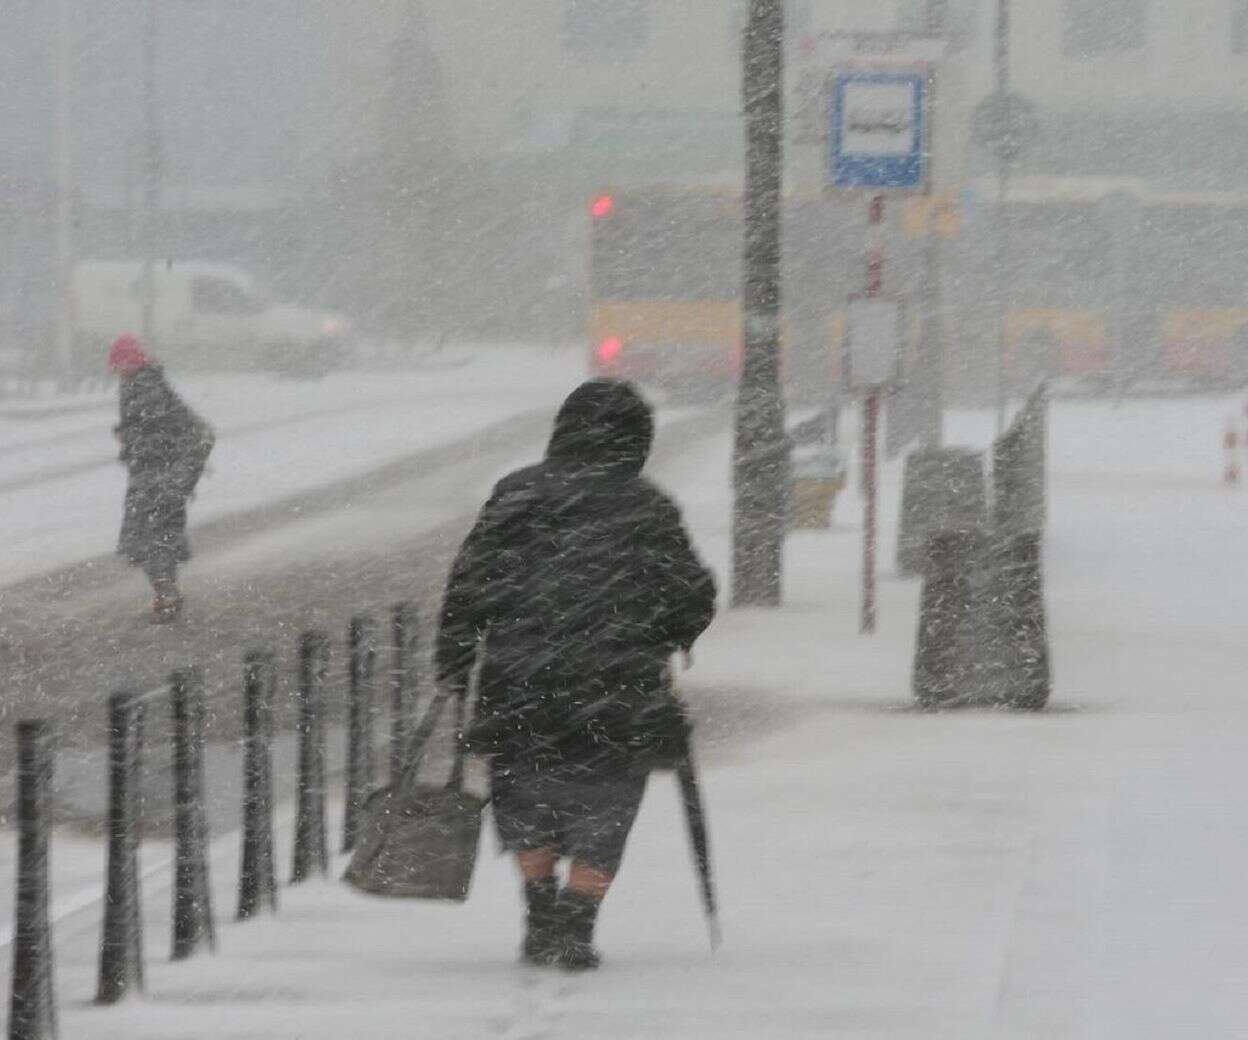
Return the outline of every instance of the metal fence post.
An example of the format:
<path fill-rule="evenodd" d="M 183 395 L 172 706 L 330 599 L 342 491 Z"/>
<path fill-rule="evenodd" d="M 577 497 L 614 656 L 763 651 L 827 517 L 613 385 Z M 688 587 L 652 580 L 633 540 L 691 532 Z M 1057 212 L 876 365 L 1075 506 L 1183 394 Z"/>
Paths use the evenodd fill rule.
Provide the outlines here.
<path fill-rule="evenodd" d="M 249 919 L 263 908 L 277 911 L 277 893 L 274 854 L 272 773 L 272 714 L 276 683 L 276 664 L 274 655 L 266 651 L 252 651 L 244 659 L 244 777 L 242 853 L 239 887 L 238 920 Z"/>
<path fill-rule="evenodd" d="M 57 1028 L 49 912 L 49 850 L 53 761 L 51 724 L 43 720 L 28 720 L 17 723 L 17 800 L 19 843 L 15 925 L 8 1040 L 55 1040 Z"/>
<path fill-rule="evenodd" d="M 213 922 L 207 856 L 207 824 L 204 803 L 204 784 L 203 759 L 205 708 L 202 677 L 198 669 L 184 669 L 174 673 L 171 679 L 171 703 L 174 731 L 173 741 L 175 833 L 175 880 L 173 896 L 173 927 L 172 960 L 189 958 L 204 942 L 215 951 L 215 930 Z"/>
<path fill-rule="evenodd" d="M 144 991 L 141 907 L 138 864 L 141 820 L 141 766 L 144 706 L 133 692 L 123 691 L 111 695 L 109 711 L 110 778 L 107 881 L 96 1003 L 105 1005 L 117 1003 L 132 990 Z"/>
<path fill-rule="evenodd" d="M 373 729 L 374 717 L 373 676 L 375 656 L 372 618 L 357 614 L 350 620 L 348 632 L 349 660 L 349 713 L 346 790 L 342 852 L 350 852 L 354 847 L 363 813 L 364 803 L 372 792 L 375 773 L 373 759 Z"/>
<path fill-rule="evenodd" d="M 321 716 L 322 696 L 329 663 L 329 640 L 323 633 L 313 631 L 302 634 L 299 646 L 299 717 L 298 721 L 299 751 L 296 829 L 291 884 L 308 879 L 314 869 L 325 876 L 329 868 L 325 820 L 325 742 L 323 720 Z"/>

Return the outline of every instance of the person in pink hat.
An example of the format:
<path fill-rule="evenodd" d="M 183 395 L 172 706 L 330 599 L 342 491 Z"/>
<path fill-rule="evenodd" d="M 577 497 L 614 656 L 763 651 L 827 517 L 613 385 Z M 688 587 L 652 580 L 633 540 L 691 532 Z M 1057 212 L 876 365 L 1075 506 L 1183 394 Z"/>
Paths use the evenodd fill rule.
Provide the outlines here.
<path fill-rule="evenodd" d="M 167 383 L 162 367 L 151 358 L 133 335 L 123 335 L 113 343 L 108 356 L 109 369 L 120 379 L 120 420 L 114 431 L 120 445 L 120 461 L 128 468 L 128 480 L 118 553 L 134 565 L 142 567 L 154 589 L 153 623 L 167 623 L 180 617 L 183 600 L 177 584 L 177 567 L 191 558 L 187 530 L 187 504 L 202 473 L 215 439 L 210 426 L 190 409 Z"/>

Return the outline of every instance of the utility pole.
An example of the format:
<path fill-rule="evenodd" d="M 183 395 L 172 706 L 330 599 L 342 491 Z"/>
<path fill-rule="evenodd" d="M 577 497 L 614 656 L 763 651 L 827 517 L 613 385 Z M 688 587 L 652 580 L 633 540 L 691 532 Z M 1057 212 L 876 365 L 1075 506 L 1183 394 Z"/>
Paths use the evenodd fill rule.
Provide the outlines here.
<path fill-rule="evenodd" d="M 929 447 L 941 447 L 943 440 L 944 381 L 944 340 L 941 310 L 941 238 L 935 226 L 933 211 L 929 208 L 925 222 L 923 295 L 924 303 L 921 333 L 923 364 L 923 390 L 925 399 L 920 402 L 924 423 L 923 441 Z M 932 97 L 929 103 L 929 124 L 927 128 L 929 177 L 937 194 L 940 186 L 936 178 L 936 129 L 940 92 L 940 68 L 937 63 L 930 72 Z M 925 33 L 930 37 L 944 38 L 947 25 L 948 0 L 927 0 L 925 15 Z"/>
<path fill-rule="evenodd" d="M 73 322 L 72 280 L 74 261 L 73 225 L 74 199 L 73 168 L 73 106 L 74 67 L 73 22 L 70 9 L 72 0 L 57 0 L 56 73 L 57 106 L 56 117 L 57 211 L 56 229 L 57 287 L 56 336 L 56 367 L 62 380 L 68 381 L 73 373 Z"/>
<path fill-rule="evenodd" d="M 141 289 L 141 337 L 146 346 L 155 346 L 154 314 L 156 290 L 155 281 L 161 201 L 162 145 L 157 106 L 157 60 L 159 24 L 158 13 L 159 0 L 147 0 L 143 49 L 144 168 L 143 217 L 143 259 Z"/>
<path fill-rule="evenodd" d="M 784 20 L 783 0 L 751 0 L 743 44 L 743 86 L 746 135 L 744 281 L 743 292 L 743 358 L 737 394 L 734 451 L 733 606 L 777 606 L 781 603 L 788 472 L 788 464 L 779 368 L 781 281 L 780 276 L 784 114 L 783 104 Z"/>
<path fill-rule="evenodd" d="M 999 319 L 996 366 L 996 434 L 1004 433 L 1008 393 L 1007 378 L 1008 322 L 1009 304 L 1008 297 L 1009 281 L 1007 273 L 1008 249 L 1008 188 L 1011 170 L 1011 142 L 1004 121 L 997 134 L 996 272 Z M 1010 0 L 998 0 L 994 60 L 996 97 L 1003 113 L 1006 109 L 1010 85 L 1009 45 L 1010 39 Z"/>

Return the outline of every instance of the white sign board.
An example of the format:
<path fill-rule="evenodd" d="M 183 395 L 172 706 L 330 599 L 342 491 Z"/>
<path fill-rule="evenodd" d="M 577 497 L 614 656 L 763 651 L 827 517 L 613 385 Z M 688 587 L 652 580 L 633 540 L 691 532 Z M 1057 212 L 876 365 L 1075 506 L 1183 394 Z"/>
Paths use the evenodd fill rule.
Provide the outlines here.
<path fill-rule="evenodd" d="M 853 391 L 889 386 L 898 382 L 902 352 L 903 317 L 901 303 L 894 298 L 853 296 L 848 303 L 843 365 L 847 384 Z"/>
<path fill-rule="evenodd" d="M 802 57 L 824 66 L 835 65 L 849 61 L 862 63 L 902 65 L 935 64 L 942 60 L 948 46 L 943 38 L 914 33 L 894 32 L 827 32 L 808 39 L 802 49 Z"/>

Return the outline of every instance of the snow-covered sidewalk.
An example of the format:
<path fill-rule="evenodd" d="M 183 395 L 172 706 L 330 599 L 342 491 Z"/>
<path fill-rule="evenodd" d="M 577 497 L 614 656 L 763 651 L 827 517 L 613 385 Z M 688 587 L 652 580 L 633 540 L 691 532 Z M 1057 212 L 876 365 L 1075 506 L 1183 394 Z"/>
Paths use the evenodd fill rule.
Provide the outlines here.
<path fill-rule="evenodd" d="M 587 978 L 527 972 L 514 964 L 520 929 L 519 885 L 486 836 L 470 902 L 459 907 L 369 900 L 331 879 L 283 890 L 277 918 L 221 927 L 218 955 L 168 964 L 168 895 L 159 870 L 147 886 L 148 996 L 116 1009 L 91 1008 L 98 912 L 68 916 L 56 933 L 63 1035 L 97 1040 L 479 1038 L 1040 1037 L 1218 1037 L 1239 1035 L 1248 1016 L 1247 831 L 1240 806 L 1248 731 L 1248 645 L 1241 620 L 1248 615 L 1248 496 L 1218 485 L 1222 402 L 1173 402 L 1057 403 L 1051 422 L 1052 499 L 1047 591 L 1057 686 L 1052 710 L 1036 717 L 986 711 L 925 715 L 907 708 L 917 585 L 883 577 L 877 637 L 857 636 L 858 497 L 845 495 L 832 532 L 798 532 L 790 541 L 784 610 L 725 612 L 698 648 L 696 666 L 681 681 L 701 714 L 700 737 L 726 943 L 709 955 L 672 777 L 654 776 L 622 873 L 600 921 L 605 967 Z M 660 475 L 686 506 L 695 538 L 720 575 L 726 575 L 729 523 L 728 440 L 693 449 Z M 238 850 L 223 838 L 215 862 L 218 913 L 229 914 Z M 985 416 L 953 421 L 951 442 L 985 443 Z M 884 517 L 895 516 L 895 469 L 890 469 Z"/>

